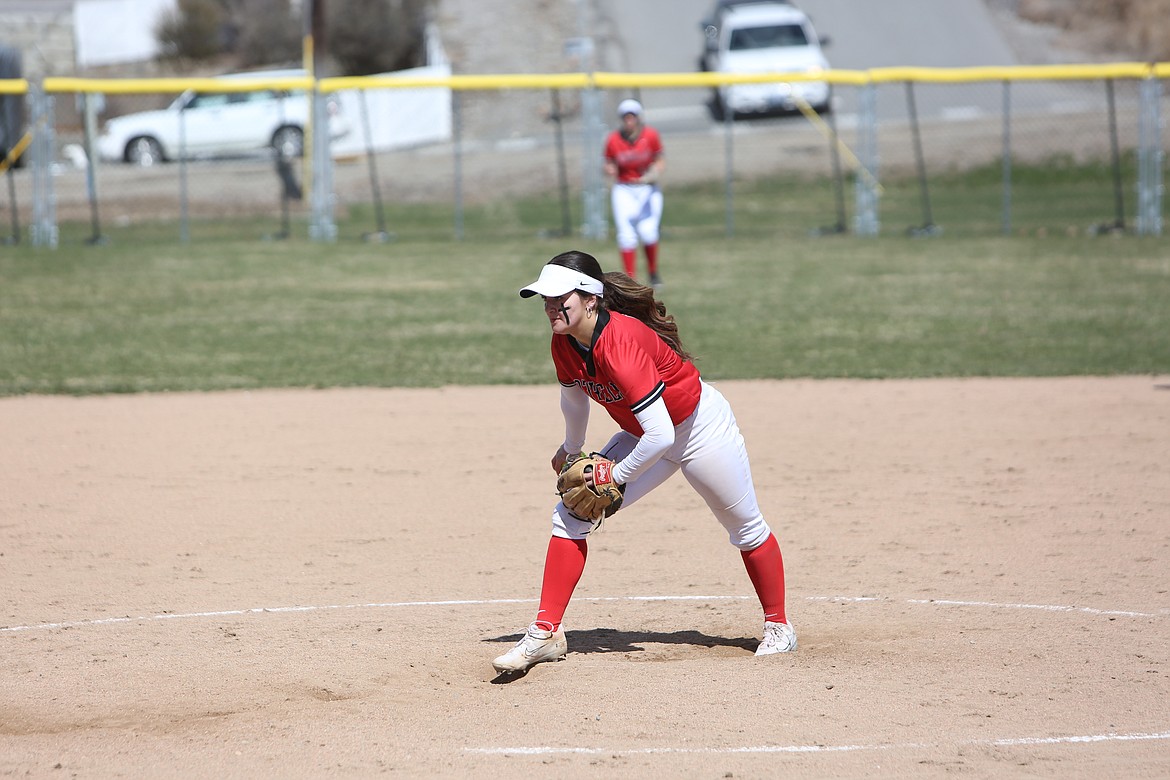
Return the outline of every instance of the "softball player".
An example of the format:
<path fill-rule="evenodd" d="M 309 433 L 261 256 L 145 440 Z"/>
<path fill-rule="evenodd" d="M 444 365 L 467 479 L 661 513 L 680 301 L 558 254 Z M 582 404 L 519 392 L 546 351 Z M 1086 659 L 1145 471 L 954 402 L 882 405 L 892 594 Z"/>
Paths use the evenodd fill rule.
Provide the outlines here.
<path fill-rule="evenodd" d="M 662 284 L 658 271 L 658 248 L 664 197 L 657 182 L 664 168 L 663 149 L 659 134 L 655 129 L 642 123 L 643 107 L 637 100 L 627 99 L 619 103 L 618 112 L 622 125 L 608 136 L 605 148 L 605 171 L 612 180 L 611 201 L 618 245 L 626 275 L 636 279 L 636 254 L 640 239 L 646 256 L 651 286 L 658 290 Z"/>
<path fill-rule="evenodd" d="M 600 453 L 615 462 L 611 477 L 624 489 L 623 512 L 679 470 L 705 501 L 740 553 L 764 612 L 763 638 L 756 656 L 796 650 L 797 638 L 786 617 L 783 564 L 780 547 L 758 507 L 745 445 L 730 406 L 718 390 L 705 382 L 681 344 L 676 324 L 651 289 L 618 272 L 603 273 L 597 259 L 583 252 L 569 251 L 551 259 L 536 281 L 519 291 L 522 297 L 542 296 L 552 332 L 552 357 L 561 389 L 560 404 L 565 422 L 565 437 L 550 464 L 558 474 L 570 454 L 580 452 L 585 442 L 591 399 L 601 405 L 621 428 Z M 552 513 L 552 534 L 547 550 L 540 601 L 536 618 L 516 646 L 492 662 L 497 672 L 520 672 L 539 662 L 564 659 L 568 648 L 561 621 L 586 563 L 588 535 L 599 525 L 577 518 L 559 502 Z"/>

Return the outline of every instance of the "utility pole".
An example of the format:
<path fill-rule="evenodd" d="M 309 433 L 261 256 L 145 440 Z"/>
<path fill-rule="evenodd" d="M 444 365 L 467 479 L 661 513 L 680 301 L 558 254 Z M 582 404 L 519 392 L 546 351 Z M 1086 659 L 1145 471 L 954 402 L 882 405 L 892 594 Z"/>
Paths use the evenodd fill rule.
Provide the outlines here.
<path fill-rule="evenodd" d="M 602 174 L 601 161 L 604 148 L 605 126 L 601 118 L 602 110 L 602 96 L 597 88 L 591 84 L 583 92 L 581 98 L 582 111 L 583 185 L 583 213 L 582 236 L 593 239 L 604 239 L 609 229 L 605 210 L 606 202 L 606 183 Z M 584 70 L 592 75 L 596 65 L 595 41 L 591 34 L 592 26 L 590 16 L 592 5 L 588 0 L 577 0 L 579 37 L 575 43 Z"/>

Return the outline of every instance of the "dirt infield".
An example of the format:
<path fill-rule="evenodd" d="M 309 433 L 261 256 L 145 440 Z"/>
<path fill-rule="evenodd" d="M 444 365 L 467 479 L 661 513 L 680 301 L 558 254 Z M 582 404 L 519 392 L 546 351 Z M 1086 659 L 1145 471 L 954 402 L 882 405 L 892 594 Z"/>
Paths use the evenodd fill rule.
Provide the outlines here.
<path fill-rule="evenodd" d="M 567 617 L 570 657 L 509 682 L 496 679 L 489 663 L 533 616 L 553 494 L 547 462 L 561 433 L 555 387 L 297 391 L 0 399 L 0 776 L 67 777 L 705 777 L 709 778 L 906 776 L 1167 777 L 1170 768 L 1170 379 L 1154 377 L 1032 380 L 721 382 L 747 437 L 761 500 L 785 551 L 791 616 L 801 639 L 797 654 L 755 659 L 760 615 L 738 555 L 680 477 L 614 519 L 591 541 L 589 566 Z M 595 413 L 592 446 L 613 430 Z"/>

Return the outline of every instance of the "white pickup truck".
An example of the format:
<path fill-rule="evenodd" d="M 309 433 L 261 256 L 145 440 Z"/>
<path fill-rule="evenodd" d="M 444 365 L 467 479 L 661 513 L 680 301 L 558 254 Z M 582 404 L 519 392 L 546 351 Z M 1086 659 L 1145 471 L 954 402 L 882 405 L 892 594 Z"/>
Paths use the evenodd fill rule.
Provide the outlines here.
<path fill-rule="evenodd" d="M 829 42 L 817 35 L 807 15 L 790 3 L 754 0 L 719 0 L 713 15 L 702 23 L 706 47 L 699 63 L 702 71 L 735 74 L 762 73 L 766 72 L 814 74 L 824 73 L 830 66 L 821 48 Z M 715 88 L 711 108 L 717 118 L 798 111 L 803 103 L 820 113 L 831 110 L 829 85 L 824 81 L 802 80 L 728 85 Z"/>

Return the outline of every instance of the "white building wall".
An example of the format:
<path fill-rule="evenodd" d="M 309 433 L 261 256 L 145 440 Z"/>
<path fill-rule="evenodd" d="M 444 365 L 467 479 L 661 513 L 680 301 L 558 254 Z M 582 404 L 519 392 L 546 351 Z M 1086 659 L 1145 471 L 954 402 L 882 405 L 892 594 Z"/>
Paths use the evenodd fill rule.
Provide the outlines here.
<path fill-rule="evenodd" d="M 74 10 L 75 55 L 77 68 L 152 60 L 160 50 L 154 32 L 165 13 L 175 10 L 177 0 L 77 0 Z"/>
<path fill-rule="evenodd" d="M 343 90 L 336 93 L 342 109 L 353 131 L 332 143 L 333 154 L 337 157 L 353 156 L 365 153 L 368 148 L 378 152 L 448 141 L 452 136 L 451 90 L 447 88 L 405 88 L 401 89 L 377 89 L 365 90 L 365 110 L 368 116 L 369 139 L 363 119 L 362 93 L 356 90 Z M 442 64 L 381 75 L 397 77 L 448 77 L 451 73 L 450 65 Z"/>

